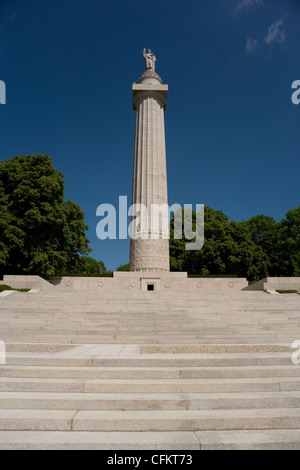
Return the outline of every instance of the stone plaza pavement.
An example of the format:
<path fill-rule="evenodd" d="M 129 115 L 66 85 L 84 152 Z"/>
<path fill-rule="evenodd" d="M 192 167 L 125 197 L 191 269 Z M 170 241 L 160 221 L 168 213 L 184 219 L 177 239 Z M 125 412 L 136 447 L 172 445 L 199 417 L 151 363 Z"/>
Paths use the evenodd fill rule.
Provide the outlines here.
<path fill-rule="evenodd" d="M 242 292 L 226 294 L 215 294 L 142 292 L 102 293 L 81 292 L 67 293 L 52 290 L 48 292 L 15 293 L 0 296 L 0 339 L 6 345 L 6 364 L 0 365 L 0 449 L 132 449 L 171 450 L 220 449 L 300 449 L 300 365 L 293 365 L 291 344 L 300 338 L 300 296 L 296 294 L 286 295 L 272 295 L 262 292 Z"/>

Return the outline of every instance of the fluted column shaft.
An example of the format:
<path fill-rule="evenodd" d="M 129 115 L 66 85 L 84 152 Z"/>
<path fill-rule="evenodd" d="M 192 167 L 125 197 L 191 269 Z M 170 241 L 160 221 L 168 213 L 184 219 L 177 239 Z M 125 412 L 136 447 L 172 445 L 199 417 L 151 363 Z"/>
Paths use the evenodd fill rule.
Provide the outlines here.
<path fill-rule="evenodd" d="M 130 252 L 130 271 L 152 272 L 169 271 L 169 241 L 166 237 L 165 226 L 168 221 L 162 219 L 169 216 L 164 212 L 162 216 L 158 231 L 154 235 L 153 226 L 153 205 L 168 205 L 165 133 L 164 112 L 166 104 L 167 90 L 167 85 L 133 85 L 134 108 L 136 112 L 133 179 L 132 204 L 141 204 L 146 207 L 148 216 L 147 222 L 147 239 L 145 239 L 146 232 L 144 225 L 138 228 L 142 230 L 144 238 L 131 239 Z"/>

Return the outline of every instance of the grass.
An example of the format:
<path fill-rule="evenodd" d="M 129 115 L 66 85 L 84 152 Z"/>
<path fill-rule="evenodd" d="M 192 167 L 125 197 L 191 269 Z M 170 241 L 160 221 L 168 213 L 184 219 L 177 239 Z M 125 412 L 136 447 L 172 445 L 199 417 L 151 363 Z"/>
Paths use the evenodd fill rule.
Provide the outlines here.
<path fill-rule="evenodd" d="M 281 294 L 296 294 L 299 292 L 296 290 L 277 290 L 275 291 Z"/>
<path fill-rule="evenodd" d="M 28 292 L 31 290 L 29 289 L 19 289 L 11 288 L 10 286 L 6 285 L 0 285 L 0 292 L 6 291 L 7 290 L 11 291 L 11 290 L 13 291 L 24 292 Z"/>

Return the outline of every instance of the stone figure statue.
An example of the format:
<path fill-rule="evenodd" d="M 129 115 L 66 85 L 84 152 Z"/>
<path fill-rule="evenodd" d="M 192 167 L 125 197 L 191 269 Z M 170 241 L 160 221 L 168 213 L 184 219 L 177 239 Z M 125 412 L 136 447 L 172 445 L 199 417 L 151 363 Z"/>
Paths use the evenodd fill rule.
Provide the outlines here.
<path fill-rule="evenodd" d="M 143 55 L 145 60 L 145 64 L 146 70 L 150 70 L 155 71 L 155 64 L 156 58 L 154 54 L 152 53 L 150 49 L 146 53 L 146 48 L 144 48 Z"/>

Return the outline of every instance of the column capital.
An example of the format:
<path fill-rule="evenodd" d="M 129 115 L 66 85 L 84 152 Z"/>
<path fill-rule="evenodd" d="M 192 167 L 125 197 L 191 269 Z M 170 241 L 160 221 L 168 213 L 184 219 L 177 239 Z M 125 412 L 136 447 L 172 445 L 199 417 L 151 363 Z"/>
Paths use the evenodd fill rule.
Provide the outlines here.
<path fill-rule="evenodd" d="M 133 110 L 137 110 L 137 103 L 141 98 L 146 97 L 144 98 L 151 97 L 155 97 L 162 101 L 165 110 L 166 108 L 168 92 L 168 85 L 164 85 L 142 84 L 133 84 L 132 88 L 133 94 Z"/>

